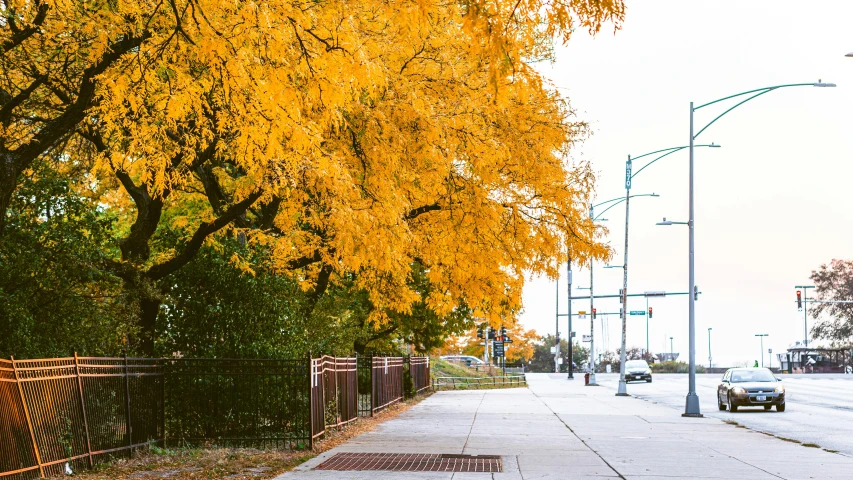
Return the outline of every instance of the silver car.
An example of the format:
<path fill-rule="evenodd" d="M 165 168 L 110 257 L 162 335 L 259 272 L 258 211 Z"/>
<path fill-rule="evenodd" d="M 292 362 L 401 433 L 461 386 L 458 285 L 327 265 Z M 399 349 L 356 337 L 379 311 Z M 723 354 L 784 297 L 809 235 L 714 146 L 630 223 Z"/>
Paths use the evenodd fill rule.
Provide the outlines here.
<path fill-rule="evenodd" d="M 785 388 L 780 377 L 776 377 L 768 368 L 733 368 L 726 371 L 718 388 L 718 408 L 722 411 L 727 409 L 732 412 L 736 412 L 740 406 L 757 406 L 769 410 L 775 406 L 778 412 L 784 412 L 786 407 Z"/>

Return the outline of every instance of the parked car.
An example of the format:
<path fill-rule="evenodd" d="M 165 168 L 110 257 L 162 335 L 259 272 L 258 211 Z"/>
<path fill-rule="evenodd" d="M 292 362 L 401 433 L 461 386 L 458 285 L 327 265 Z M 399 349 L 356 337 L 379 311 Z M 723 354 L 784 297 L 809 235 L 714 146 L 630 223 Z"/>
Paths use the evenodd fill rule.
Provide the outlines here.
<path fill-rule="evenodd" d="M 484 363 L 482 360 L 474 356 L 460 355 L 448 355 L 439 357 L 442 359 L 450 362 L 463 364 L 467 366 L 483 365 Z"/>
<path fill-rule="evenodd" d="M 780 377 L 776 377 L 768 368 L 733 368 L 726 371 L 718 388 L 718 404 L 719 410 L 723 411 L 727 409 L 732 412 L 736 412 L 741 406 L 759 406 L 769 411 L 775 405 L 777 412 L 784 412 L 786 407 L 785 388 Z"/>
<path fill-rule="evenodd" d="M 625 378 L 626 382 L 635 381 L 645 381 L 648 383 L 652 383 L 652 377 L 651 370 L 648 364 L 645 360 L 631 360 L 626 362 L 625 367 Z"/>

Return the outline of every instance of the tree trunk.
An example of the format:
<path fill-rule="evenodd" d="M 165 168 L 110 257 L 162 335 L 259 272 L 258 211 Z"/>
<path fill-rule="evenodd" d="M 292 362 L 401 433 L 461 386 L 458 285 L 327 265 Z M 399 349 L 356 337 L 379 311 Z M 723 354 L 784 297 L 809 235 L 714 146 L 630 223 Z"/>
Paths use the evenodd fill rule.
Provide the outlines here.
<path fill-rule="evenodd" d="M 144 297 L 140 299 L 140 346 L 141 354 L 146 357 L 153 357 L 155 354 L 154 345 L 156 322 L 161 303 L 160 299 Z"/>
<path fill-rule="evenodd" d="M 10 205 L 13 194 L 17 186 L 19 172 L 15 167 L 14 157 L 8 153 L 0 155 L 0 235 L 2 235 L 6 225 L 6 220 L 8 209 Z"/>

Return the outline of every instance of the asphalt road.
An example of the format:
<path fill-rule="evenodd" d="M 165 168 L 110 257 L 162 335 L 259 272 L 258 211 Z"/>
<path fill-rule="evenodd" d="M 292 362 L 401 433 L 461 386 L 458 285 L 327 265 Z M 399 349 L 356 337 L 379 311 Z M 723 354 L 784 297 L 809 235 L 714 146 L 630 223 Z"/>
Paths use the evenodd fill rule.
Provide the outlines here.
<path fill-rule="evenodd" d="M 701 410 L 704 415 L 726 420 L 731 420 L 752 429 L 773 434 L 780 437 L 816 444 L 823 448 L 834 450 L 853 457 L 853 375 L 780 375 L 786 387 L 786 411 L 781 413 L 774 410 L 766 411 L 761 408 L 740 408 L 737 413 L 717 410 L 716 391 L 722 374 L 697 374 L 697 393 L 700 399 Z M 672 407 L 682 413 L 688 386 L 688 376 L 684 374 L 659 374 L 654 376 L 652 383 L 629 383 L 627 387 L 628 393 L 639 398 Z M 618 385 L 618 374 L 597 374 L 598 384 L 615 391 Z"/>

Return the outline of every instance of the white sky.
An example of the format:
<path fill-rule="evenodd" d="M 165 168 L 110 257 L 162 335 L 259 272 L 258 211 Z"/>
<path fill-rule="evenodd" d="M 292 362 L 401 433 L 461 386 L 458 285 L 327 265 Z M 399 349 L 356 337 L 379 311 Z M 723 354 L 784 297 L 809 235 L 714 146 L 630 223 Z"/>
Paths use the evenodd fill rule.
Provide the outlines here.
<path fill-rule="evenodd" d="M 624 29 L 613 35 L 610 29 L 593 38 L 579 31 L 565 48 L 559 48 L 556 63 L 539 67 L 571 100 L 580 118 L 591 123 L 594 135 L 574 153 L 577 158 L 591 160 L 599 175 L 597 201 L 624 195 L 625 158 L 689 142 L 689 101 L 700 103 L 764 86 L 817 81 L 835 82 L 839 88 L 794 87 L 768 93 L 733 110 L 701 135 L 697 143 L 717 142 L 723 149 L 696 149 L 696 282 L 703 294 L 697 303 L 697 363 L 708 364 L 708 327 L 712 327 L 713 363 L 723 366 L 760 359 L 758 333 L 766 333 L 764 352 L 773 347 L 774 355 L 803 337 L 803 314 L 795 308 L 795 285 L 808 284 L 811 271 L 834 258 L 853 257 L 853 202 L 850 185 L 853 180 L 853 59 L 843 55 L 853 50 L 853 2 L 842 0 L 815 3 L 787 1 L 710 1 L 629 1 Z M 629 294 L 650 290 L 687 291 L 687 227 L 654 225 L 663 217 L 686 222 L 688 210 L 688 157 L 686 151 L 666 157 L 633 179 L 632 194 L 656 192 L 662 197 L 632 199 L 629 260 Z M 655 316 L 650 322 L 650 345 L 652 352 L 669 351 L 669 336 L 674 337 L 674 349 L 686 361 L 688 316 L 686 296 L 651 300 Z M 535 277 L 525 286 L 523 324 L 542 334 L 555 332 L 555 282 Z M 621 204 L 605 214 L 617 265 L 622 263 L 624 243 L 624 208 Z M 596 294 L 615 294 L 622 285 L 622 270 L 596 267 Z M 645 317 L 628 317 L 628 346 L 645 347 Z M 698 111 L 695 122 L 698 129 L 734 103 Z M 617 314 L 609 318 L 609 349 L 618 348 L 620 322 Z M 597 300 L 597 311 L 619 311 L 618 300 Z M 575 270 L 575 286 L 589 287 L 589 272 Z M 578 339 L 590 330 L 588 320 L 574 323 Z M 566 312 L 565 272 L 560 285 L 561 314 Z M 629 310 L 645 309 L 644 298 L 629 299 Z M 589 310 L 587 302 L 573 302 L 573 311 Z M 566 319 L 562 316 L 560 332 L 565 339 Z M 603 337 L 596 324 L 596 344 Z M 645 162 L 634 162 L 635 172 Z"/>

